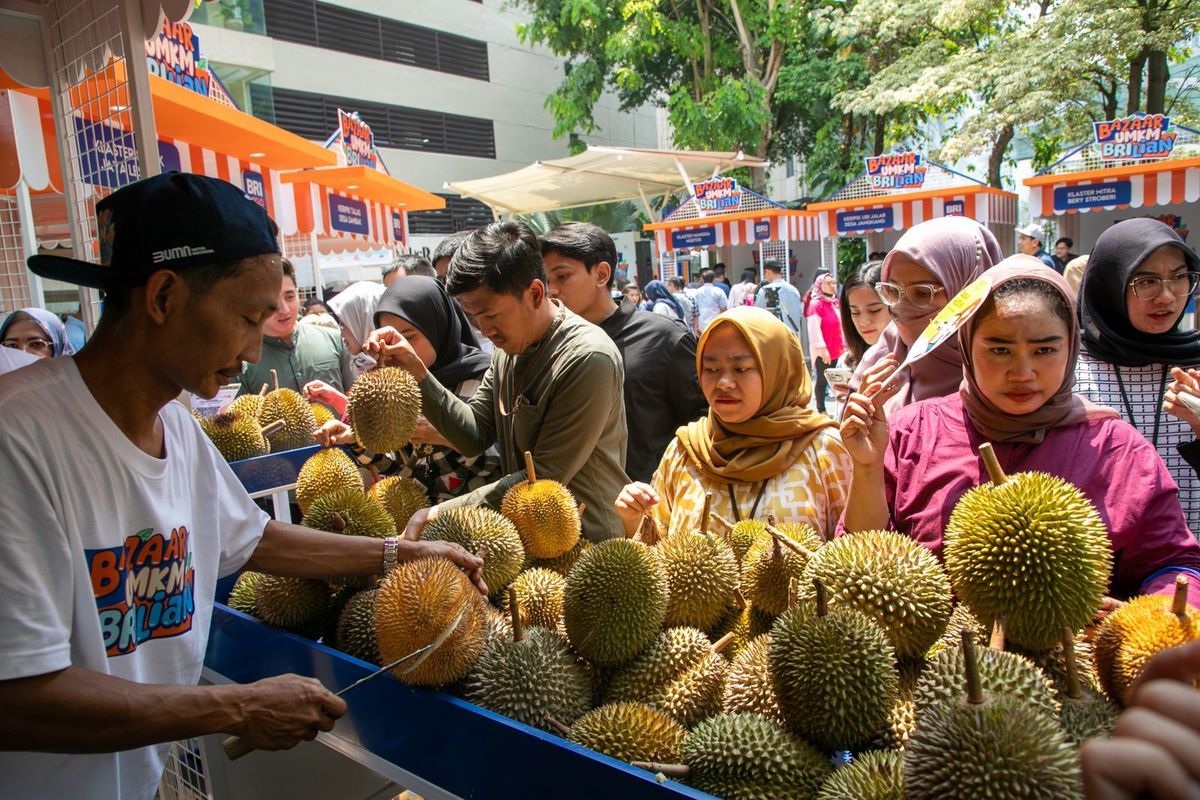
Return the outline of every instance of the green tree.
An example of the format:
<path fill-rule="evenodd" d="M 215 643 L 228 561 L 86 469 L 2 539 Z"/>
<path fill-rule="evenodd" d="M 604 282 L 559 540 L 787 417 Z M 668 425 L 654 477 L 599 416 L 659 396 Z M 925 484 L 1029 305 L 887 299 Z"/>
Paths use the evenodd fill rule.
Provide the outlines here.
<path fill-rule="evenodd" d="M 615 202 L 562 210 L 536 213 L 520 216 L 534 231 L 539 236 L 543 235 L 564 222 L 573 221 L 592 223 L 610 233 L 639 230 L 648 220 L 636 204 L 630 201 Z"/>

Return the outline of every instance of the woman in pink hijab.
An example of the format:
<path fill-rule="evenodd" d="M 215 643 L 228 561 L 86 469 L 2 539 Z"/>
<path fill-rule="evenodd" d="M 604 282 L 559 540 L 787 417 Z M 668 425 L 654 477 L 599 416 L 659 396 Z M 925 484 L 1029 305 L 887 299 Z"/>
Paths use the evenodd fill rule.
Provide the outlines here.
<path fill-rule="evenodd" d="M 1074 483 L 1097 508 L 1108 530 L 1115 561 L 1108 594 L 1121 600 L 1139 594 L 1172 593 L 1176 573 L 1191 573 L 1191 603 L 1200 605 L 1200 546 L 1184 520 L 1176 485 L 1154 447 L 1111 408 L 1095 405 L 1073 392 L 1080 341 L 1073 293 L 1064 278 L 1031 256 L 1017 255 L 1002 262 L 992 271 L 992 291 L 974 318 L 959 331 L 958 342 L 963 358 L 958 392 L 910 404 L 893 415 L 885 411 L 885 374 L 849 397 L 841 427 L 843 443 L 855 461 L 842 529 L 849 532 L 888 528 L 907 534 L 941 556 L 943 533 L 956 503 L 967 491 L 989 480 L 979 452 L 980 444 L 990 442 L 1005 473 L 1041 471 Z"/>
<path fill-rule="evenodd" d="M 1003 258 L 998 242 L 989 230 L 973 220 L 963 217 L 941 217 L 921 223 L 906 231 L 883 262 L 881 282 L 875 287 L 888 307 L 892 321 L 875 344 L 864 355 L 851 382 L 852 388 L 868 384 L 876 377 L 903 361 L 910 347 L 936 313 L 960 291 Z M 962 354 L 956 340 L 952 339 L 895 377 L 899 390 L 888 399 L 887 410 L 891 414 L 914 401 L 947 395 L 955 391 L 962 379 Z"/>

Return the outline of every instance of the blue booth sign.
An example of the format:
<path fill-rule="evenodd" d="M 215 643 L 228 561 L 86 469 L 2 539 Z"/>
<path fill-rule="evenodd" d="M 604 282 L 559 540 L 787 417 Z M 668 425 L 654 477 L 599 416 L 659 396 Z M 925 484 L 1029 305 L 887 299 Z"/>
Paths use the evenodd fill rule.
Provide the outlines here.
<path fill-rule="evenodd" d="M 90 123 L 79 117 L 75 117 L 76 143 L 81 156 L 80 163 L 80 176 L 83 182 L 89 185 L 115 189 L 141 179 L 134 136 L 117 126 L 104 122 Z M 182 171 L 179 150 L 172 144 L 160 140 L 157 144 L 161 172 Z"/>
<path fill-rule="evenodd" d="M 943 210 L 943 216 L 965 216 L 965 201 L 949 201 L 944 203 Z"/>
<path fill-rule="evenodd" d="M 1130 180 L 1122 180 L 1113 182 L 1062 187 L 1054 188 L 1054 209 L 1061 210 L 1082 209 L 1123 205 L 1128 205 L 1131 201 L 1132 186 Z"/>
<path fill-rule="evenodd" d="M 391 221 L 393 237 L 398 242 L 403 242 L 406 240 L 405 231 L 405 224 L 403 212 L 397 212 L 393 211 L 391 214 Z"/>
<path fill-rule="evenodd" d="M 694 247 L 715 246 L 716 242 L 716 232 L 714 228 L 706 227 L 676 231 L 671 234 L 672 249 L 686 249 Z"/>
<path fill-rule="evenodd" d="M 242 175 L 244 192 L 248 198 L 265 209 L 266 207 L 265 184 L 262 174 L 254 171 L 246 170 Z"/>
<path fill-rule="evenodd" d="M 771 240 L 771 225 L 769 220 L 763 220 L 755 223 L 753 227 L 754 242 Z"/>
<path fill-rule="evenodd" d="M 839 212 L 836 216 L 836 225 L 839 233 L 846 233 L 889 228 L 893 227 L 893 211 L 891 207 L 881 208 L 857 211 Z"/>
<path fill-rule="evenodd" d="M 365 202 L 331 194 L 329 198 L 329 205 L 330 225 L 332 229 L 343 233 L 369 235 L 370 231 L 369 219 Z"/>

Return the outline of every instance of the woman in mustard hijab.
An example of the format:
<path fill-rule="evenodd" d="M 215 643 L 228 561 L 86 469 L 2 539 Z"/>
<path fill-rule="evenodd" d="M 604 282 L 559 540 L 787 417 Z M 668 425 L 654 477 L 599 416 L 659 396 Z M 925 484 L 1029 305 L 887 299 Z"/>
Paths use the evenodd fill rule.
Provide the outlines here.
<path fill-rule="evenodd" d="M 649 513 L 659 536 L 699 527 L 706 492 L 714 493 L 713 511 L 730 520 L 759 519 L 774 515 L 778 522 L 808 523 L 827 539 L 832 536 L 845 504 L 852 465 L 833 420 L 809 408 L 812 386 L 799 339 L 776 316 L 761 308 L 739 306 L 718 316 L 701 337 L 696 351 L 700 386 L 711 407 L 708 415 L 678 430 L 649 484 L 632 482 L 623 489 L 615 504 L 628 536 Z"/>

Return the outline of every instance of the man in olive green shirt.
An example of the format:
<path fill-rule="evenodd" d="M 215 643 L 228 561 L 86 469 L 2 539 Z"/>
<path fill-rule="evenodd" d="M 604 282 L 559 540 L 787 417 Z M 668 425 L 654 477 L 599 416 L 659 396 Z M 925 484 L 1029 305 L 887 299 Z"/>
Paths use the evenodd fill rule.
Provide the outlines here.
<path fill-rule="evenodd" d="M 414 539 L 442 507 L 485 505 L 498 509 L 506 490 L 525 479 L 523 452 L 531 451 L 539 478 L 551 478 L 566 484 L 577 502 L 586 504 L 582 533 L 593 542 L 624 535 L 613 502 L 628 480 L 623 470 L 627 435 L 623 397 L 623 369 L 618 351 L 605 333 L 549 298 L 538 239 L 524 223 L 510 221 L 492 224 L 474 232 L 456 252 L 448 270 L 447 289 L 496 347 L 490 368 L 470 403 L 462 401 L 430 375 L 407 341 L 395 329 L 385 328 L 368 337 L 367 349 L 383 363 L 407 368 L 420 382 L 425 418 L 460 452 L 470 457 L 498 444 L 506 476 L 471 493 L 414 515 L 404 534 Z"/>
<path fill-rule="evenodd" d="M 263 385 L 271 383 L 271 369 L 276 371 L 280 387 L 302 392 L 305 385 L 314 381 L 321 381 L 343 393 L 347 393 L 354 379 L 349 353 L 338 332 L 321 326 L 297 324 L 299 301 L 293 266 L 285 258 L 283 284 L 278 309 L 264 324 L 261 357 L 257 363 L 244 362 L 238 394 L 257 393 Z"/>

